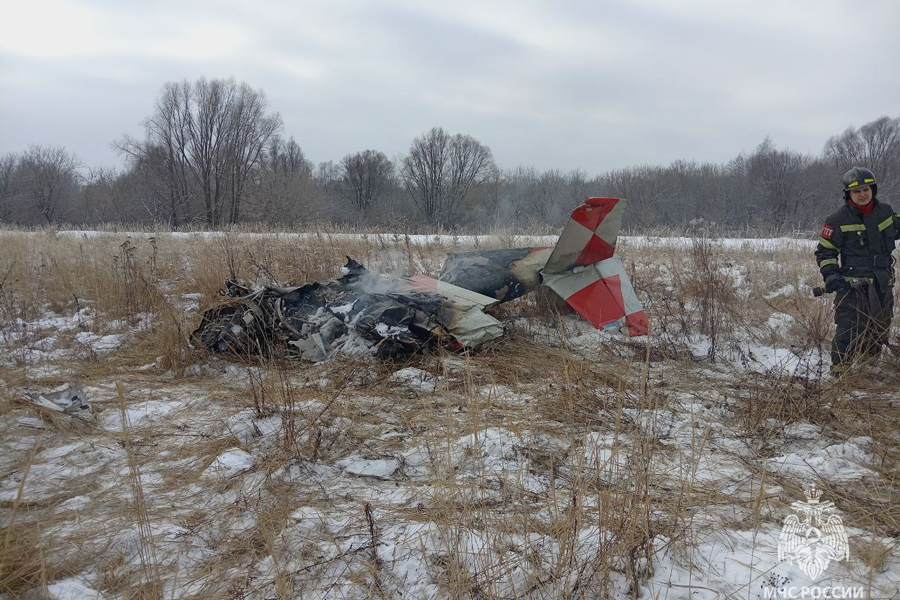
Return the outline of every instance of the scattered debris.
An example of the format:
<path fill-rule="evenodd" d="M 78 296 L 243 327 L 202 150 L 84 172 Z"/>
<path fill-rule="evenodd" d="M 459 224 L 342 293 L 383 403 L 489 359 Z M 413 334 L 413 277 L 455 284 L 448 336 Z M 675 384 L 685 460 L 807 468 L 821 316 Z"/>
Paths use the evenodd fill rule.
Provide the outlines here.
<path fill-rule="evenodd" d="M 320 362 L 337 353 L 372 353 L 380 357 L 403 355 L 425 350 L 445 341 L 457 347 L 472 347 L 503 334 L 502 324 L 481 310 L 497 301 L 465 289 L 424 276 L 383 278 L 348 257 L 342 277 L 322 283 L 316 282 L 293 288 L 265 287 L 255 292 L 228 281 L 226 294 L 236 300 L 206 312 L 193 338 L 211 350 L 249 356 L 270 355 L 276 347 L 311 361 Z"/>
<path fill-rule="evenodd" d="M 647 334 L 647 319 L 620 260 L 613 256 L 625 202 L 616 198 L 591 198 L 574 210 L 555 247 L 491 250 L 450 255 L 438 280 L 424 275 L 380 276 L 349 257 L 340 278 L 288 288 L 267 286 L 255 291 L 229 280 L 221 294 L 231 300 L 206 312 L 192 339 L 210 350 L 248 356 L 269 356 L 278 351 L 319 363 L 338 353 L 370 353 L 383 358 L 427 351 L 439 345 L 456 349 L 473 348 L 503 335 L 503 324 L 484 311 L 493 305 L 517 298 L 544 283 L 599 329 L 619 328 L 632 337 Z"/>
<path fill-rule="evenodd" d="M 91 414 L 92 408 L 86 399 L 82 386 L 77 384 L 59 386 L 49 392 L 41 393 L 33 391 L 28 388 L 22 390 L 23 398 L 37 405 L 50 410 L 71 414 Z"/>

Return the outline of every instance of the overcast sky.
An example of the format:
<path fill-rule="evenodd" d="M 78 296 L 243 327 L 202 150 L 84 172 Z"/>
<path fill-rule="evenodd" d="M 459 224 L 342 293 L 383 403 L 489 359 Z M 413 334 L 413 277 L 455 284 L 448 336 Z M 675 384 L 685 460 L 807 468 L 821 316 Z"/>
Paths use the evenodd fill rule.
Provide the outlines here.
<path fill-rule="evenodd" d="M 338 160 L 349 153 L 371 148 L 393 156 L 406 152 L 413 138 L 434 126 L 471 135 L 491 148 L 499 166 L 532 165 L 540 168 L 585 169 L 589 174 L 635 164 L 667 164 L 679 158 L 721 162 L 755 146 L 769 134 L 778 146 L 819 154 L 828 136 L 883 116 L 900 117 L 900 1 L 701 0 L 549 1 L 430 0 L 156 1 L 0 0 L 0 153 L 24 150 L 29 143 L 63 145 L 92 167 L 121 164 L 110 144 L 126 134 L 142 136 L 142 123 L 165 81 L 232 76 L 266 92 L 272 110 L 283 115 L 285 137 L 293 135 L 312 161 Z"/>

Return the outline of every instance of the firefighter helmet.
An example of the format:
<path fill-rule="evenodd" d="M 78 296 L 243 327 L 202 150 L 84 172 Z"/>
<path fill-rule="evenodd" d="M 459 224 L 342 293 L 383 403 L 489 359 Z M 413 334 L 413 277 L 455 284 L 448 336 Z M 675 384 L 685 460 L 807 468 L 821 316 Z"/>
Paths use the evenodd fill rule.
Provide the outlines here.
<path fill-rule="evenodd" d="M 842 180 L 844 192 L 849 192 L 853 189 L 867 185 L 873 187 L 873 195 L 875 195 L 877 188 L 877 179 L 872 171 L 863 167 L 854 167 L 845 173 Z"/>

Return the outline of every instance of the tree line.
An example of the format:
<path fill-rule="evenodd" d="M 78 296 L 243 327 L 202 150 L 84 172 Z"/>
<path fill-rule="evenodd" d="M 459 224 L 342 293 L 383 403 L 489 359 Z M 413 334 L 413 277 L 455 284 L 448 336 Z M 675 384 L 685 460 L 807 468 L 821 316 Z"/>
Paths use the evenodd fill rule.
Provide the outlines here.
<path fill-rule="evenodd" d="M 144 125 L 142 138 L 123 137 L 113 143 L 124 161 L 121 169 L 90 168 L 63 147 L 37 145 L 0 157 L 0 222 L 21 225 L 131 223 L 176 228 L 188 226 L 221 227 L 244 222 L 297 226 L 323 222 L 370 226 L 483 230 L 499 227 L 559 227 L 576 205 L 589 195 L 623 196 L 631 202 L 623 224 L 630 230 L 659 226 L 685 227 L 715 223 L 726 229 L 812 229 L 841 202 L 840 179 L 845 170 L 857 165 L 870 167 L 879 178 L 879 198 L 890 202 L 900 189 L 900 118 L 883 117 L 857 127 L 852 126 L 828 139 L 818 156 L 779 148 L 768 136 L 754 150 L 721 164 L 679 160 L 667 166 L 641 165 L 590 175 L 581 170 L 538 169 L 528 166 L 499 169 L 489 147 L 470 136 L 436 127 L 413 139 L 406 155 L 392 158 L 375 149 L 362 150 L 335 161 L 312 163 L 292 136 L 285 138 L 281 116 L 269 108 L 265 93 L 231 78 L 165 83 Z"/>

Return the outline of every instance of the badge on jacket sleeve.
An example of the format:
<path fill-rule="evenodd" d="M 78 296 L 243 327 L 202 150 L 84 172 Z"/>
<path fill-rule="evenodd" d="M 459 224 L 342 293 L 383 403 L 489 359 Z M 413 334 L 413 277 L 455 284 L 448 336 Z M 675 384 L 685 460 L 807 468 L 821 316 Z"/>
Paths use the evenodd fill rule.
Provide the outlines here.
<path fill-rule="evenodd" d="M 832 234 L 834 230 L 833 226 L 829 225 L 830 224 L 825 224 L 822 229 L 821 236 L 822 237 L 826 239 L 831 239 Z"/>

